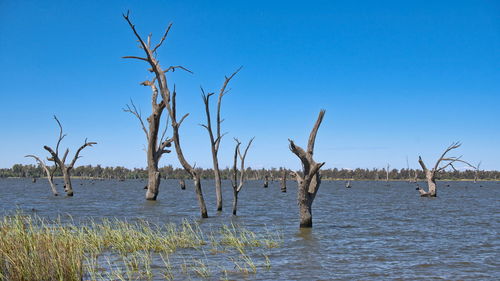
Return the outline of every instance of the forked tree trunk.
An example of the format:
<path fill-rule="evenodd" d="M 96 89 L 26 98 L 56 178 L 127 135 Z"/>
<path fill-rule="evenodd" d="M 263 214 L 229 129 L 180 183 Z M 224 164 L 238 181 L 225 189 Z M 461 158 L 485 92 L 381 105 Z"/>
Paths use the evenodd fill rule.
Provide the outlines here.
<path fill-rule="evenodd" d="M 290 144 L 290 149 L 302 162 L 302 176 L 297 173 L 295 175 L 298 185 L 298 198 L 300 225 L 301 228 L 308 228 L 312 227 L 312 204 L 319 189 L 321 182 L 321 177 L 319 173 L 320 168 L 325 164 L 324 162 L 320 163 L 316 163 L 313 158 L 314 148 L 317 132 L 322 121 L 325 111 L 321 110 L 318 116 L 318 118 L 310 134 L 307 149 L 307 151 L 295 144 L 292 140 L 289 140 Z"/>
<path fill-rule="evenodd" d="M 460 147 L 462 143 L 454 142 L 445 150 L 432 169 L 428 169 L 420 156 L 418 161 L 423 170 L 425 174 L 428 187 L 428 192 L 424 191 L 420 186 L 418 189 L 420 196 L 425 197 L 437 197 L 436 178 L 436 174 L 444 170 L 448 167 L 452 167 L 455 171 L 454 163 L 458 162 L 463 163 L 471 167 L 476 168 L 469 163 L 465 161 L 460 159 L 460 157 L 447 157 L 446 154 L 450 151 Z M 442 161 L 445 165 L 440 166 Z"/>
<path fill-rule="evenodd" d="M 241 143 L 236 137 L 235 139 L 236 143 L 234 155 L 233 172 L 232 184 L 233 190 L 233 205 L 232 214 L 235 215 L 237 214 L 238 195 L 242 188 L 244 184 L 245 178 L 245 159 L 248 151 L 254 139 L 254 137 L 250 140 L 243 154 L 241 153 L 239 148 Z M 237 163 L 238 155 L 240 159 L 240 174 L 239 183 L 237 175 L 238 174 Z"/>
<path fill-rule="evenodd" d="M 159 43 L 155 45 L 151 45 L 151 34 L 145 42 L 139 34 L 130 20 L 129 13 L 123 15 L 124 19 L 126 20 L 140 44 L 140 48 L 144 51 L 145 57 L 129 56 L 123 57 L 126 58 L 135 59 L 147 62 L 150 66 L 150 70 L 155 76 L 153 80 L 149 81 L 149 86 L 158 85 L 158 90 L 162 98 L 162 103 L 168 111 L 173 131 L 173 136 L 172 138 L 179 161 L 183 167 L 190 175 L 194 182 L 195 191 L 197 196 L 201 215 L 202 218 L 207 218 L 208 216 L 202 191 L 200 178 L 196 171 L 186 160 L 183 155 L 179 133 L 179 128 L 184 120 L 190 114 L 186 114 L 177 122 L 176 101 L 175 102 L 176 96 L 175 84 L 171 95 L 167 80 L 166 73 L 178 69 L 180 69 L 191 72 L 182 66 L 171 66 L 164 70 L 157 59 L 157 50 L 165 40 L 171 27 L 171 23 L 167 28 Z"/>
<path fill-rule="evenodd" d="M 59 139 L 58 140 L 55 152 L 50 146 L 44 146 L 44 149 L 48 151 L 52 155 L 48 159 L 54 163 L 55 165 L 59 167 L 63 175 L 64 183 L 64 189 L 68 196 L 73 196 L 74 194 L 71 182 L 71 172 L 76 162 L 80 158 L 79 154 L 84 148 L 93 146 L 97 142 L 87 142 L 87 139 L 85 139 L 84 144 L 78 148 L 71 162 L 68 164 L 65 163 L 70 150 L 67 148 L 62 158 L 60 158 L 59 153 L 59 147 L 60 143 L 65 136 L 63 133 L 62 125 L 55 115 L 54 118 L 58 124 L 60 129 Z"/>
<path fill-rule="evenodd" d="M 205 111 L 207 120 L 207 124 L 201 125 L 206 128 L 209 134 L 210 139 L 212 156 L 216 195 L 216 203 L 217 211 L 222 211 L 223 205 L 222 198 L 221 183 L 221 179 L 219 166 L 218 159 L 218 154 L 220 143 L 224 134 L 221 134 L 221 124 L 223 120 L 221 118 L 221 104 L 223 96 L 227 93 L 226 88 L 231 79 L 241 70 L 241 67 L 228 77 L 226 76 L 223 84 L 219 92 L 217 105 L 216 120 L 216 130 L 215 135 L 212 128 L 211 116 L 210 111 L 210 104 L 209 99 L 215 93 L 211 93 L 205 94 L 202 88 L 202 96 L 205 106 Z"/>

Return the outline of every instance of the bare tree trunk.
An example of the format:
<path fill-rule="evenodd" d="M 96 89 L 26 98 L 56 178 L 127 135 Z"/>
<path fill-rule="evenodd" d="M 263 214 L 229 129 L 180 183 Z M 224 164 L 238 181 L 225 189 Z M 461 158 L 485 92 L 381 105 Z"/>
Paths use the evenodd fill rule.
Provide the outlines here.
<path fill-rule="evenodd" d="M 50 153 L 52 157 L 47 159 L 49 159 L 49 161 L 53 161 L 55 165 L 59 167 L 63 175 L 64 183 L 64 189 L 68 196 L 73 196 L 74 194 L 71 182 L 71 172 L 76 162 L 80 158 L 79 154 L 84 148 L 93 146 L 97 142 L 87 142 L 87 139 L 85 139 L 84 144 L 78 148 L 71 162 L 68 164 L 65 163 L 70 150 L 67 148 L 62 158 L 59 157 L 59 151 L 58 151 L 60 143 L 65 136 L 63 133 L 63 129 L 61 124 L 55 115 L 54 118 L 58 124 L 60 131 L 59 138 L 56 147 L 55 152 L 50 146 L 44 146 L 44 149 Z"/>
<path fill-rule="evenodd" d="M 386 181 L 388 184 L 389 180 L 389 170 L 390 166 L 391 165 L 387 164 L 386 175 Z"/>
<path fill-rule="evenodd" d="M 425 197 L 437 197 L 436 178 L 436 174 L 444 170 L 448 167 L 452 167 L 455 171 L 454 163 L 457 162 L 463 163 L 471 167 L 476 168 L 465 161 L 460 159 L 460 157 L 447 157 L 446 154 L 450 151 L 460 147 L 462 143 L 454 142 L 445 150 L 432 169 L 428 169 L 420 156 L 418 161 L 423 170 L 425 174 L 428 187 L 428 192 L 424 191 L 420 186 L 418 189 L 420 196 Z M 442 161 L 445 165 L 440 166 Z"/>
<path fill-rule="evenodd" d="M 180 187 L 183 191 L 184 190 L 186 189 L 186 185 L 184 179 L 182 179 L 179 181 Z"/>
<path fill-rule="evenodd" d="M 289 146 L 291 151 L 301 160 L 303 176 L 299 175 L 299 173 L 294 173 L 298 184 L 298 199 L 300 223 L 300 228 L 307 228 L 312 227 L 312 204 L 319 189 L 321 182 L 321 177 L 319 173 L 320 168 L 325 164 L 324 162 L 320 163 L 316 163 L 313 158 L 314 148 L 316 136 L 326 111 L 321 110 L 318 116 L 318 118 L 310 134 L 307 149 L 307 151 L 297 145 L 291 140 L 289 140 Z"/>
<path fill-rule="evenodd" d="M 283 169 L 281 183 L 281 192 L 284 192 L 285 193 L 287 188 L 286 185 L 287 170 L 285 169 Z"/>
<path fill-rule="evenodd" d="M 201 216 L 203 218 L 208 218 L 208 213 L 206 207 L 206 206 L 202 192 L 201 183 L 201 182 L 200 178 L 198 174 L 195 174 L 193 177 L 194 185 L 197 198 L 199 205 Z"/>
<path fill-rule="evenodd" d="M 183 167 L 190 175 L 193 180 L 202 218 L 207 218 L 208 216 L 202 191 L 200 178 L 196 171 L 186 160 L 183 154 L 179 132 L 179 128 L 184 120 L 190 114 L 186 114 L 177 122 L 176 101 L 176 91 L 174 85 L 172 96 L 168 86 L 166 73 L 178 69 L 180 69 L 191 72 L 182 66 L 171 66 L 164 70 L 157 59 L 157 50 L 162 44 L 166 38 L 171 27 L 171 23 L 167 28 L 159 43 L 154 46 L 151 45 L 151 34 L 148 38 L 146 43 L 137 32 L 129 17 L 129 13 L 123 15 L 124 19 L 126 20 L 140 44 L 140 48 L 143 50 L 146 57 L 126 56 L 124 58 L 136 59 L 138 60 L 145 61 L 150 65 L 150 70 L 155 76 L 153 80 L 149 81 L 149 86 L 157 85 L 162 98 L 162 102 L 165 106 L 168 112 L 173 132 L 173 140 L 178 159 Z"/>
<path fill-rule="evenodd" d="M 264 180 L 263 188 L 264 186 L 264 188 L 268 188 L 268 183 L 269 185 L 268 180 L 268 175 L 265 175 Z"/>
<path fill-rule="evenodd" d="M 242 188 L 244 184 L 245 178 L 245 159 L 248 151 L 254 139 L 253 137 L 249 142 L 243 154 L 241 153 L 239 148 L 241 144 L 239 140 L 235 138 L 236 145 L 235 148 L 234 156 L 232 185 L 233 189 L 233 209 L 232 211 L 233 215 L 237 215 L 237 207 L 238 195 Z M 238 182 L 237 173 L 238 175 L 237 163 L 238 155 L 240 159 L 240 175 L 239 184 Z"/>
<path fill-rule="evenodd" d="M 224 134 L 221 134 L 221 125 L 222 121 L 220 111 L 221 113 L 221 107 L 222 97 L 227 93 L 226 88 L 231 79 L 241 70 L 241 67 L 228 77 L 226 75 L 224 83 L 219 92 L 217 105 L 216 122 L 216 132 L 215 136 L 212 127 L 211 116 L 210 112 L 209 99 L 215 93 L 211 93 L 205 94 L 202 88 L 202 97 L 205 105 L 205 109 L 207 121 L 207 124 L 201 125 L 206 128 L 209 134 L 210 140 L 214 171 L 214 175 L 216 194 L 216 199 L 217 211 L 222 211 L 223 204 L 222 199 L 221 183 L 221 179 L 218 160 L 218 154 L 220 143 Z"/>
<path fill-rule="evenodd" d="M 239 192 L 235 189 L 233 189 L 233 204 L 232 213 L 235 217 L 237 214 L 237 208 L 238 196 Z"/>
<path fill-rule="evenodd" d="M 61 167 L 62 173 L 63 173 L 64 185 L 65 192 L 67 193 L 67 196 L 72 196 L 74 195 L 71 180 L 71 175 L 70 170 L 72 170 L 67 168 L 69 167 Z"/>

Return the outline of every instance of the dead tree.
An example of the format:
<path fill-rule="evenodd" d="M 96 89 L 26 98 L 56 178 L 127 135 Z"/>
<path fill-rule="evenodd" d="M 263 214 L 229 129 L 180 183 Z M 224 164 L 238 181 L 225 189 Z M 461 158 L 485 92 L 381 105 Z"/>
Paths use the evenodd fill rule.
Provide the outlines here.
<path fill-rule="evenodd" d="M 389 175 L 390 171 L 389 173 L 390 166 L 391 165 L 387 164 L 386 173 L 386 181 L 388 184 L 389 180 Z"/>
<path fill-rule="evenodd" d="M 173 133 L 172 141 L 173 141 L 178 159 L 185 170 L 189 173 L 193 180 L 202 219 L 208 217 L 205 203 L 202 192 L 200 175 L 198 173 L 186 160 L 182 151 L 179 133 L 179 129 L 182 123 L 189 114 L 190 113 L 185 114 L 178 122 L 176 112 L 176 92 L 175 85 L 171 94 L 167 81 L 166 73 L 180 69 L 191 72 L 182 66 L 171 66 L 165 69 L 161 67 L 159 60 L 157 60 L 157 51 L 166 38 L 170 29 L 172 24 L 169 24 L 159 43 L 153 46 L 151 44 L 151 33 L 148 37 L 147 42 L 145 42 L 136 30 L 129 17 L 128 11 L 127 14 L 123 14 L 124 19 L 126 20 L 139 42 L 139 47 L 145 52 L 145 57 L 131 56 L 125 56 L 124 58 L 136 59 L 147 62 L 150 67 L 149 71 L 155 74 L 155 76 L 152 81 L 154 83 L 158 86 L 158 89 L 169 115 Z"/>
<path fill-rule="evenodd" d="M 242 188 L 245 180 L 245 160 L 248 150 L 253 142 L 254 138 L 250 140 L 243 154 L 241 154 L 240 148 L 241 142 L 235 138 L 236 145 L 234 154 L 233 175 L 232 183 L 233 191 L 233 209 L 232 211 L 233 215 L 237 215 L 237 209 L 238 195 Z M 239 156 L 240 162 L 240 177 L 238 183 L 237 173 L 238 175 L 237 160 Z"/>
<path fill-rule="evenodd" d="M 286 188 L 287 174 L 287 170 L 285 169 L 284 168 L 282 172 L 281 185 L 281 192 L 286 193 L 287 187 Z"/>
<path fill-rule="evenodd" d="M 477 183 L 477 181 L 479 177 L 478 177 L 480 165 L 481 165 L 481 160 L 477 165 L 475 170 L 474 177 L 474 183 Z"/>
<path fill-rule="evenodd" d="M 182 178 L 179 182 L 181 190 L 185 190 L 186 188 L 185 180 L 183 179 Z"/>
<path fill-rule="evenodd" d="M 159 135 L 161 119 L 162 114 L 165 108 L 165 104 L 163 100 L 158 103 L 158 89 L 153 81 L 145 81 L 140 84 L 142 85 L 151 87 L 152 92 L 151 99 L 152 110 L 150 116 L 146 119 L 148 123 L 148 129 L 146 127 L 141 114 L 137 109 L 133 102 L 131 100 L 131 106 L 127 104 L 127 108 L 122 110 L 135 116 L 139 121 L 147 141 L 147 148 L 146 152 L 147 156 L 148 181 L 146 194 L 145 196 L 146 200 L 156 200 L 158 195 L 161 178 L 160 172 L 158 166 L 160 160 L 163 154 L 172 152 L 167 148 L 171 146 L 172 140 L 165 137 L 168 126 L 167 123 L 159 140 Z"/>
<path fill-rule="evenodd" d="M 61 124 L 55 115 L 54 118 L 58 124 L 60 131 L 55 151 L 49 146 L 44 146 L 44 149 L 48 151 L 52 156 L 47 160 L 54 162 L 62 172 L 64 181 L 64 189 L 68 196 L 73 196 L 74 193 L 71 182 L 71 172 L 78 158 L 80 158 L 79 153 L 85 148 L 93 145 L 98 143 L 94 142 L 87 142 L 87 139 L 85 139 L 84 144 L 78 148 L 72 160 L 69 164 L 66 164 L 66 160 L 69 153 L 69 149 L 66 150 L 62 158 L 59 155 L 59 146 L 62 140 L 65 136 L 67 135 L 63 134 L 63 129 Z"/>
<path fill-rule="evenodd" d="M 202 88 L 202 97 L 205 107 L 207 122 L 208 123 L 200 125 L 208 130 L 211 146 L 211 150 L 213 162 L 215 183 L 216 197 L 216 205 L 217 211 L 222 211 L 223 204 L 222 203 L 221 178 L 219 167 L 218 158 L 218 153 L 220 144 L 222 137 L 226 134 L 221 134 L 221 124 L 224 120 L 221 119 L 221 104 L 223 96 L 228 93 L 227 87 L 230 81 L 241 69 L 241 67 L 228 77 L 226 76 L 223 84 L 219 92 L 218 97 L 217 105 L 216 122 L 216 130 L 215 135 L 212 126 L 210 110 L 209 98 L 216 93 L 211 93 L 205 94 Z"/>
<path fill-rule="evenodd" d="M 38 157 L 34 155 L 27 155 L 24 157 L 30 157 L 35 159 L 38 163 L 44 170 L 46 173 L 47 178 L 49 183 L 51 187 L 52 193 L 55 195 L 53 196 L 58 196 L 58 194 L 57 190 L 53 181 L 53 177 L 55 172 L 57 168 L 57 166 L 54 166 L 54 168 L 50 169 L 49 168 L 45 163 L 45 162 Z M 36 180 L 35 180 L 32 182 L 36 182 Z"/>
<path fill-rule="evenodd" d="M 321 183 L 321 178 L 319 170 L 326 162 L 316 163 L 313 158 L 314 148 L 316 136 L 324 116 L 326 110 L 321 110 L 319 114 L 316 122 L 310 134 L 308 142 L 307 151 L 296 145 L 293 141 L 289 139 L 289 149 L 301 160 L 302 166 L 302 176 L 298 173 L 294 173 L 298 184 L 298 199 L 300 222 L 300 228 L 308 228 L 312 227 L 312 205 Z"/>
<path fill-rule="evenodd" d="M 264 182 L 263 186 L 264 188 L 268 188 L 269 183 L 268 180 L 268 176 L 267 173 L 264 177 Z"/>
<path fill-rule="evenodd" d="M 464 160 L 461 160 L 461 156 L 459 157 L 447 157 L 446 154 L 452 150 L 459 148 L 462 144 L 459 142 L 454 142 L 445 150 L 441 156 L 436 162 L 433 168 L 429 170 L 424 163 L 420 155 L 418 161 L 424 172 L 426 177 L 428 188 L 427 192 L 420 188 L 417 189 L 422 197 L 437 197 L 436 182 L 436 177 L 438 173 L 443 171 L 450 166 L 454 170 L 456 170 L 453 164 L 457 162 L 463 163 L 473 168 L 476 168 Z"/>

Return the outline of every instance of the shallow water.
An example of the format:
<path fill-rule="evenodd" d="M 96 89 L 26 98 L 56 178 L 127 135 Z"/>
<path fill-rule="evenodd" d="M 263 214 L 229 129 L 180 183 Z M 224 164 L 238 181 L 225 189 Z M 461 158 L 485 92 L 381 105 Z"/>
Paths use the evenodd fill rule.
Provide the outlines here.
<path fill-rule="evenodd" d="M 455 280 L 491 280 L 500 278 L 500 182 L 438 182 L 438 198 L 420 198 L 414 184 L 403 182 L 390 182 L 388 187 L 385 182 L 352 182 L 352 188 L 346 189 L 343 182 L 323 181 L 313 206 L 313 229 L 303 230 L 298 229 L 298 211 L 296 201 L 296 182 L 288 181 L 288 193 L 280 193 L 279 182 L 273 182 L 268 189 L 262 188 L 262 182 L 248 181 L 239 196 L 238 217 L 231 216 L 232 192 L 229 182 L 224 182 L 224 212 L 215 213 L 215 193 L 212 181 L 203 181 L 203 189 L 210 218 L 202 220 L 198 218 L 198 207 L 192 184 L 187 182 L 187 190 L 180 190 L 178 181 L 163 181 L 157 202 L 144 201 L 144 180 L 115 181 L 111 180 L 74 180 L 75 197 L 52 196 L 46 180 L 39 179 L 35 184 L 27 179 L 0 179 L 0 212 L 2 216 L 18 210 L 47 218 L 56 218 L 59 214 L 77 221 L 93 218 L 115 217 L 129 220 L 144 219 L 157 223 L 178 222 L 186 218 L 193 218 L 201 223 L 202 228 L 212 227 L 233 222 L 259 233 L 267 231 L 282 231 L 284 242 L 281 247 L 270 251 L 271 269 L 235 278 L 250 280 L 428 280 L 436 279 Z M 60 188 L 63 182 L 56 180 Z"/>

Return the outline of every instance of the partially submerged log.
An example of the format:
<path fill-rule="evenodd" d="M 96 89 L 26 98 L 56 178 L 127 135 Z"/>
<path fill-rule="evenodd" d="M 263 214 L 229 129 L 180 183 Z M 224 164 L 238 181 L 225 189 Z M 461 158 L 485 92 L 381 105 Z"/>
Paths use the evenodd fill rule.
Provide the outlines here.
<path fill-rule="evenodd" d="M 264 180 L 263 188 L 264 186 L 264 188 L 268 188 L 269 183 L 268 179 L 268 175 L 265 175 Z"/>
<path fill-rule="evenodd" d="M 185 180 L 183 179 L 182 178 L 179 182 L 181 190 L 185 190 L 186 188 Z"/>
<path fill-rule="evenodd" d="M 287 170 L 285 169 L 284 168 L 282 172 L 281 185 L 281 192 L 286 193 L 287 189 L 286 183 L 287 179 Z"/>

